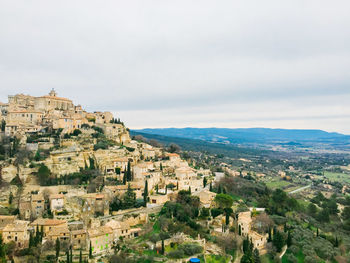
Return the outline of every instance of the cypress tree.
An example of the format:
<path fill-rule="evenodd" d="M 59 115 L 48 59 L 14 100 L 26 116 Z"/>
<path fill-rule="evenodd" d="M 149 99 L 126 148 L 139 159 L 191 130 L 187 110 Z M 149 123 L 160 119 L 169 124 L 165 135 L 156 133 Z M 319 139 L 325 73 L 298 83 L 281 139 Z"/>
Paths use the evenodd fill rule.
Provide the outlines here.
<path fill-rule="evenodd" d="M 40 235 L 39 226 L 37 225 L 36 229 L 35 238 L 34 245 L 37 246 L 39 244 L 40 240 Z"/>
<path fill-rule="evenodd" d="M 288 231 L 287 241 L 286 242 L 288 247 L 290 247 L 292 244 L 292 239 L 290 231 Z"/>
<path fill-rule="evenodd" d="M 29 242 L 29 248 L 33 247 L 35 242 L 34 239 L 32 231 L 30 231 Z"/>
<path fill-rule="evenodd" d="M 127 182 L 132 181 L 131 166 L 130 161 L 128 161 L 127 168 L 127 175 L 126 180 L 129 181 Z"/>
<path fill-rule="evenodd" d="M 124 169 L 123 182 L 124 185 L 126 185 L 127 179 L 127 174 L 126 169 Z"/>
<path fill-rule="evenodd" d="M 70 246 L 70 262 L 73 263 L 73 259 L 72 246 Z"/>
<path fill-rule="evenodd" d="M 9 195 L 9 199 L 8 203 L 11 205 L 13 201 L 13 195 L 11 191 Z"/>
<path fill-rule="evenodd" d="M 230 216 L 229 213 L 227 213 L 226 211 L 225 216 L 226 225 L 229 225 L 230 218 L 228 217 Z"/>
<path fill-rule="evenodd" d="M 337 237 L 336 236 L 335 243 L 335 247 L 338 247 L 339 246 L 339 242 Z"/>
<path fill-rule="evenodd" d="M 161 254 L 164 255 L 165 249 L 164 243 L 164 239 L 162 239 L 161 242 Z"/>
<path fill-rule="evenodd" d="M 209 189 L 210 192 L 213 192 L 212 183 L 213 182 L 210 182 Z"/>
<path fill-rule="evenodd" d="M 79 261 L 79 263 L 82 263 L 82 250 L 80 247 Z"/>
<path fill-rule="evenodd" d="M 66 255 L 66 262 L 69 263 L 70 263 L 70 258 L 69 251 L 67 248 Z"/>
<path fill-rule="evenodd" d="M 226 194 L 226 188 L 224 186 L 222 189 L 222 193 L 225 194 Z"/>
<path fill-rule="evenodd" d="M 319 229 L 318 227 L 316 232 L 317 238 L 319 235 Z"/>
<path fill-rule="evenodd" d="M 203 177 L 203 187 L 205 188 L 207 184 L 207 178 L 205 177 Z"/>
<path fill-rule="evenodd" d="M 191 194 L 191 189 L 190 185 L 188 190 L 189 194 Z"/>
<path fill-rule="evenodd" d="M 219 194 L 222 193 L 221 185 L 219 185 L 217 193 Z"/>
<path fill-rule="evenodd" d="M 148 182 L 146 179 L 145 184 L 143 196 L 144 198 L 144 207 L 148 206 L 147 205 L 148 195 Z"/>
<path fill-rule="evenodd" d="M 158 183 L 156 186 L 156 194 L 158 194 Z"/>
<path fill-rule="evenodd" d="M 2 234 L 0 234 L 0 258 L 4 258 L 6 253 L 5 252 L 5 246 L 3 242 Z"/>
<path fill-rule="evenodd" d="M 256 263 L 261 263 L 259 251 L 256 247 L 253 252 L 253 262 Z"/>
<path fill-rule="evenodd" d="M 55 248 L 56 250 L 56 262 L 59 256 L 60 250 L 60 242 L 58 237 L 56 240 Z"/>
<path fill-rule="evenodd" d="M 239 225 L 238 232 L 238 233 L 240 237 L 242 233 L 241 232 L 241 225 Z"/>
<path fill-rule="evenodd" d="M 271 242 L 272 241 L 272 237 L 271 228 L 269 228 L 268 233 L 268 242 Z"/>
<path fill-rule="evenodd" d="M 91 260 L 92 256 L 92 245 L 90 240 L 89 253 L 89 257 Z"/>
<path fill-rule="evenodd" d="M 40 231 L 40 240 L 39 238 L 40 242 L 41 244 L 42 242 L 42 241 L 44 233 L 44 228 L 42 224 Z"/>

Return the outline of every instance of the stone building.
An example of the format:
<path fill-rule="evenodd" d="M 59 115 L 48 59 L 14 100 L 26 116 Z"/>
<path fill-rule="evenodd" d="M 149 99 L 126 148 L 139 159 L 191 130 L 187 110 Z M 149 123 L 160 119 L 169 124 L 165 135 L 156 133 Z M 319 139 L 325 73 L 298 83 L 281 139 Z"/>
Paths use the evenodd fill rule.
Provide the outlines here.
<path fill-rule="evenodd" d="M 92 252 L 93 255 L 104 254 L 108 253 L 112 248 L 114 239 L 113 236 L 113 231 L 110 227 L 106 226 L 101 226 L 101 227 L 93 229 L 88 229 L 88 236 L 89 244 L 91 244 L 91 248 Z"/>
<path fill-rule="evenodd" d="M 37 219 L 30 224 L 33 227 L 39 227 L 39 229 L 43 228 L 44 237 L 46 237 L 49 232 L 54 229 L 65 227 L 69 226 L 68 225 L 66 220 L 48 219 L 44 218 L 40 218 L 38 219 Z"/>
<path fill-rule="evenodd" d="M 29 221 L 16 220 L 12 223 L 10 223 L 6 225 L 2 231 L 2 235 L 3 237 L 4 243 L 15 242 L 18 248 L 23 248 L 28 247 L 29 243 L 29 236 L 30 236 L 28 231 L 29 225 Z"/>

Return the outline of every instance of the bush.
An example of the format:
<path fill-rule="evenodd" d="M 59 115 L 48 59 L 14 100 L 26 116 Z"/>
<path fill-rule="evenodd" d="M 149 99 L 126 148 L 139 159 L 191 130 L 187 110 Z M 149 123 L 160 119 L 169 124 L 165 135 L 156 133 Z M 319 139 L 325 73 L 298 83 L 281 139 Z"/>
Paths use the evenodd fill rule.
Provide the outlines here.
<path fill-rule="evenodd" d="M 218 208 L 212 208 L 211 210 L 211 214 L 213 218 L 217 217 L 218 215 L 223 214 L 223 210 Z"/>
<path fill-rule="evenodd" d="M 298 259 L 292 254 L 288 254 L 287 256 L 288 262 L 295 263 L 299 262 L 298 261 Z"/>
<path fill-rule="evenodd" d="M 184 257 L 185 255 L 184 256 L 184 251 L 178 249 L 173 251 L 172 251 L 167 254 L 168 257 L 171 258 L 179 259 Z"/>
<path fill-rule="evenodd" d="M 75 129 L 72 134 L 73 136 L 77 136 L 82 133 L 81 130 L 77 129 Z"/>
<path fill-rule="evenodd" d="M 179 246 L 179 249 L 184 251 L 184 254 L 188 256 L 195 255 L 193 254 L 201 253 L 203 249 L 200 245 L 193 243 L 186 243 L 188 244 L 183 244 Z"/>

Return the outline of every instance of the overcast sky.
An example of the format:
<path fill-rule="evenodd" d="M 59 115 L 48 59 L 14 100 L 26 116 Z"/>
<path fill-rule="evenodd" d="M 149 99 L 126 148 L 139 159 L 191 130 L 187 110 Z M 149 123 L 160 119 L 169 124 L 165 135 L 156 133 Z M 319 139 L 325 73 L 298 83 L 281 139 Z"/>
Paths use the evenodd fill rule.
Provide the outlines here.
<path fill-rule="evenodd" d="M 46 94 L 54 87 L 60 96 L 72 98 L 75 104 L 82 104 L 88 111 L 99 110 L 112 111 L 131 128 L 162 127 L 244 127 L 303 128 L 322 129 L 350 134 L 350 1 L 295 0 L 287 1 L 252 0 L 208 1 L 173 0 L 107 1 L 27 1 L 0 1 L 0 101 L 6 102 L 9 94 L 23 93 L 37 96 Z"/>

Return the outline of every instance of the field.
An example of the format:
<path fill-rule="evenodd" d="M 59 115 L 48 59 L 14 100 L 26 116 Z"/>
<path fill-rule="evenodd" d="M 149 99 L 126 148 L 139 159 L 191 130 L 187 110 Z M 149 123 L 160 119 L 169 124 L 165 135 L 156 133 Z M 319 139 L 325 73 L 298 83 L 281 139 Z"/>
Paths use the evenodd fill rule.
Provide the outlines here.
<path fill-rule="evenodd" d="M 344 173 L 328 172 L 326 171 L 324 174 L 326 178 L 327 178 L 331 181 L 337 181 L 337 182 L 350 184 L 350 174 Z"/>
<path fill-rule="evenodd" d="M 276 177 L 275 178 L 268 180 L 265 182 L 268 187 L 272 189 L 283 188 L 284 188 L 290 185 L 291 183 L 287 181 L 283 180 L 279 179 L 281 178 Z"/>

